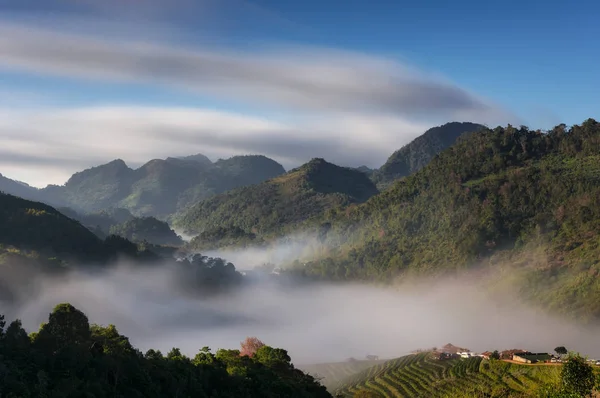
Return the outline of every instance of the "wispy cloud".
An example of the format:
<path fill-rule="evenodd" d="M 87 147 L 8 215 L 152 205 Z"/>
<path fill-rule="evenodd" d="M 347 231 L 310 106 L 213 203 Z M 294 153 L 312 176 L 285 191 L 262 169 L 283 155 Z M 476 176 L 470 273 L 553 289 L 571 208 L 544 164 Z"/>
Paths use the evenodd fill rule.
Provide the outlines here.
<path fill-rule="evenodd" d="M 322 157 L 343 165 L 380 166 L 391 153 L 431 126 L 454 120 L 501 124 L 515 119 L 509 112 L 457 84 L 390 58 L 336 49 L 279 44 L 248 45 L 244 47 L 185 45 L 168 35 L 122 34 L 127 12 L 119 14 L 116 0 L 107 2 L 58 2 L 51 7 L 59 17 L 42 19 L 28 18 L 0 20 L 0 70 L 32 73 L 47 79 L 71 79 L 70 83 L 81 81 L 120 83 L 139 83 L 147 86 L 166 87 L 172 92 L 198 93 L 198 98 L 222 100 L 240 109 L 249 104 L 256 114 L 239 114 L 230 109 L 222 111 L 164 104 L 152 107 L 130 106 L 106 97 L 94 101 L 106 105 L 93 107 L 78 104 L 58 109 L 45 101 L 33 101 L 31 109 L 0 100 L 0 172 L 39 186 L 48 183 L 62 183 L 75 171 L 117 158 L 136 165 L 153 158 L 200 152 L 214 159 L 238 154 L 259 153 L 272 157 L 288 167 L 294 167 L 314 157 Z M 205 15 L 222 17 L 225 9 L 214 1 L 177 0 L 176 4 L 152 0 L 135 16 L 144 33 L 202 9 Z M 243 0 L 228 0 L 227 4 L 237 6 L 242 10 L 284 24 L 279 16 Z M 25 16 L 44 15 L 44 10 L 36 1 L 24 1 L 11 7 L 9 11 L 26 10 Z M 258 117 L 277 113 L 278 119 Z"/>
<path fill-rule="evenodd" d="M 122 41 L 118 42 L 91 37 L 40 30 L 22 26 L 6 24 L 0 28 L 0 66 L 43 74 L 54 74 L 59 76 L 120 81 L 134 81 L 168 85 L 225 98 L 264 103 L 268 105 L 315 111 L 341 111 L 384 112 L 399 115 L 422 116 L 433 112 L 448 117 L 461 113 L 484 114 L 494 118 L 498 109 L 456 85 L 433 78 L 391 60 L 329 49 L 301 48 L 275 48 L 256 50 L 251 53 L 221 49 L 179 48 L 169 45 Z"/>
<path fill-rule="evenodd" d="M 258 153 L 274 158 L 288 168 L 294 167 L 315 157 L 323 157 L 342 165 L 368 165 L 372 167 L 382 164 L 390 153 L 390 148 L 400 147 L 425 130 L 429 125 L 392 118 L 358 115 L 340 115 L 322 120 L 311 120 L 283 123 L 254 116 L 192 108 L 136 107 L 93 107 L 72 109 L 0 110 L 0 141 L 2 145 L 0 168 L 5 175 L 39 186 L 51 183 L 63 184 L 73 172 L 121 157 L 134 167 L 151 159 L 195 153 L 204 153 L 214 160 L 239 154 Z"/>

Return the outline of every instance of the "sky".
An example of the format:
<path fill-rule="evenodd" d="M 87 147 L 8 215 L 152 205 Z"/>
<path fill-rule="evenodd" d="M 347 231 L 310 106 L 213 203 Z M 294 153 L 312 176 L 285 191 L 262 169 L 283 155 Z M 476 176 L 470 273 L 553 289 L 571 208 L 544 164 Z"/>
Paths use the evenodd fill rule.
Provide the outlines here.
<path fill-rule="evenodd" d="M 593 1 L 566 2 L 525 0 L 497 2 L 455 1 L 376 1 L 193 0 L 0 0 L 0 174 L 38 186 L 64 183 L 73 172 L 119 158 L 136 168 L 150 159 L 202 153 L 215 160 L 241 154 L 265 154 L 290 169 L 318 156 L 340 165 L 379 167 L 392 153 L 429 128 L 450 121 L 473 121 L 493 126 L 511 124 L 547 129 L 560 123 L 575 124 L 591 117 L 598 118 L 600 77 L 598 73 L 600 28 L 596 21 L 600 6 Z"/>

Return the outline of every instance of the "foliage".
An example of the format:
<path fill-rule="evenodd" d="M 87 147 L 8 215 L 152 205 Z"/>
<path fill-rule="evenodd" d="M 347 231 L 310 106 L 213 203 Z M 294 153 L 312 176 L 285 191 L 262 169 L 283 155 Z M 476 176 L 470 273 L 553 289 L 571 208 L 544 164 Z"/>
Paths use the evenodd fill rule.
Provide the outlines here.
<path fill-rule="evenodd" d="M 56 255 L 96 259 L 101 258 L 105 250 L 102 241 L 79 223 L 63 215 L 51 207 L 40 203 L 28 201 L 11 195 L 0 193 L 0 244 L 11 246 L 27 251 L 36 251 L 51 256 Z"/>
<path fill-rule="evenodd" d="M 114 235 L 118 235 L 134 242 L 141 242 L 146 241 L 153 244 L 178 246 L 182 245 L 183 241 L 169 226 L 166 222 L 160 221 L 153 217 L 143 217 L 139 218 L 135 217 L 121 224 L 115 225 L 111 227 L 109 232 Z"/>
<path fill-rule="evenodd" d="M 568 354 L 568 350 L 563 346 L 559 346 L 554 349 L 554 351 L 559 355 L 564 355 Z"/>
<path fill-rule="evenodd" d="M 561 378 L 563 388 L 565 392 L 577 394 L 578 396 L 585 397 L 591 396 L 596 383 L 596 377 L 592 366 L 586 362 L 586 359 L 577 354 L 570 354 L 562 367 Z"/>
<path fill-rule="evenodd" d="M 175 263 L 176 265 L 175 274 L 177 279 L 177 283 L 180 288 L 185 289 L 194 294 L 201 295 L 210 295 L 223 293 L 239 286 L 243 281 L 243 276 L 237 271 L 232 263 L 228 262 L 221 258 L 216 258 L 205 256 L 201 254 L 194 254 L 188 259 L 184 259 Z"/>
<path fill-rule="evenodd" d="M 428 130 L 422 135 L 392 154 L 385 163 L 379 170 L 375 171 L 372 177 L 380 189 L 387 187 L 394 181 L 398 179 L 409 175 L 419 170 L 428 164 L 434 157 L 434 156 L 455 143 L 456 139 L 464 133 L 482 130 L 484 126 L 472 123 L 466 123 L 452 122 Z"/>
<path fill-rule="evenodd" d="M 490 359 L 499 360 L 500 358 L 500 352 L 499 354 L 498 350 L 494 350 L 490 356 Z"/>
<path fill-rule="evenodd" d="M 364 173 L 352 169 L 341 167 L 328 163 L 321 159 L 314 159 L 308 163 L 283 175 L 257 185 L 242 188 L 221 194 L 197 204 L 176 219 L 176 225 L 192 233 L 219 231 L 224 236 L 228 230 L 242 231 L 239 235 L 245 240 L 251 233 L 259 237 L 264 234 L 282 233 L 283 229 L 290 231 L 296 226 L 310 219 L 322 217 L 327 210 L 352 203 L 361 203 L 377 193 L 377 189 Z M 204 244 L 201 236 L 195 243 Z"/>
<path fill-rule="evenodd" d="M 215 356 L 208 347 L 204 347 L 193 359 L 183 355 L 179 349 L 173 348 L 165 357 L 160 351 L 150 350 L 143 354 L 132 346 L 128 338 L 120 334 L 114 325 L 104 326 L 90 325 L 85 314 L 68 304 L 60 304 L 52 312 L 47 323 L 43 324 L 38 332 L 28 335 L 18 320 L 14 321 L 4 330 L 3 316 L 0 320 L 0 397 L 181 397 L 329 397 L 328 391 L 311 377 L 294 368 L 285 350 L 263 346 L 255 358 L 241 357 L 236 350 L 219 350 Z"/>
<path fill-rule="evenodd" d="M 260 348 L 266 345 L 256 337 L 247 337 L 244 341 L 239 344 L 241 345 L 240 354 L 242 356 L 246 356 L 253 357 Z"/>

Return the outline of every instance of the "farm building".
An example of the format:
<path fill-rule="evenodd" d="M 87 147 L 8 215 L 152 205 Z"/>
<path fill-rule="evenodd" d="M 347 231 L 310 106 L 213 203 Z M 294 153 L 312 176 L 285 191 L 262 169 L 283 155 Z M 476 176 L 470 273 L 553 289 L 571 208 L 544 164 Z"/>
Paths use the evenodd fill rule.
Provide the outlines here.
<path fill-rule="evenodd" d="M 432 353 L 432 358 L 438 360 L 442 360 L 455 359 L 460 357 L 458 356 L 460 355 L 451 353 L 443 352 L 436 351 Z"/>
<path fill-rule="evenodd" d="M 520 354 L 528 352 L 526 350 L 518 349 L 511 349 L 509 350 L 505 350 L 500 353 L 500 358 L 504 360 L 512 360 L 514 355 L 516 354 Z"/>
<path fill-rule="evenodd" d="M 465 351 L 463 352 L 458 352 L 457 354 L 462 358 L 466 359 L 477 356 L 478 355 L 469 351 Z"/>
<path fill-rule="evenodd" d="M 522 353 L 514 354 L 512 360 L 514 361 L 526 363 L 551 362 L 552 355 L 545 353 L 534 353 L 526 352 Z"/>

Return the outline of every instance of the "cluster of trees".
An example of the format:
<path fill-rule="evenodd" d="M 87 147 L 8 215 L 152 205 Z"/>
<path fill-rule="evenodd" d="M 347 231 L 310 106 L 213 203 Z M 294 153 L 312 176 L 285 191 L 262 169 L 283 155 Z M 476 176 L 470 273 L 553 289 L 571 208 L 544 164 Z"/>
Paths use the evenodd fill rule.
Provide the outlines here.
<path fill-rule="evenodd" d="M 177 281 L 179 287 L 197 295 L 212 295 L 227 292 L 239 286 L 244 282 L 243 275 L 238 272 L 233 264 L 221 258 L 205 256 L 201 254 L 196 254 L 175 263 L 177 265 L 176 269 Z"/>
<path fill-rule="evenodd" d="M 112 226 L 108 232 L 112 235 L 118 235 L 134 242 L 141 242 L 146 241 L 150 243 L 158 245 L 177 246 L 181 246 L 183 241 L 169 226 L 166 222 L 158 220 L 153 217 L 136 217 L 123 223 Z"/>
<path fill-rule="evenodd" d="M 251 350 L 218 350 L 214 355 L 207 346 L 202 349 L 192 359 L 184 355 L 176 347 L 165 355 L 155 350 L 148 350 L 145 354 L 134 348 L 126 337 L 120 334 L 113 324 L 106 327 L 90 324 L 85 314 L 68 304 L 60 304 L 54 308 L 47 322 L 41 325 L 40 330 L 28 335 L 17 319 L 8 325 L 0 315 L 0 396 L 9 397 L 144 397 L 330 397 L 326 390 L 312 377 L 295 368 L 285 350 L 268 346 L 261 343 L 252 345 Z"/>

